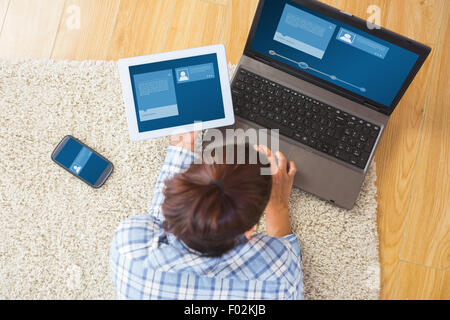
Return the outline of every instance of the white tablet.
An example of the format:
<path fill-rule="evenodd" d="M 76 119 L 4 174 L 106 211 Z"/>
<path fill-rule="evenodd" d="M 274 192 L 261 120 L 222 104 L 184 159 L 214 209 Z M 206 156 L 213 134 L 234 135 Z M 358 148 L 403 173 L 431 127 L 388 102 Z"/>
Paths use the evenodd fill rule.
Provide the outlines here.
<path fill-rule="evenodd" d="M 123 59 L 119 60 L 118 65 L 126 111 L 129 130 L 131 139 L 135 141 L 188 132 L 200 129 L 208 129 L 235 124 L 225 49 L 223 45 L 213 45 L 204 47 Z"/>

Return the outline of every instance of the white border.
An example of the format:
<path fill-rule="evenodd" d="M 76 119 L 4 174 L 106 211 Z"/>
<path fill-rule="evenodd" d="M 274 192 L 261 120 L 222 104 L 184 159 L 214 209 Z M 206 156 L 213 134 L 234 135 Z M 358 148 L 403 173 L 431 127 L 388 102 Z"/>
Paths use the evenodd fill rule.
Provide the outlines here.
<path fill-rule="evenodd" d="M 137 122 L 136 110 L 133 95 L 129 67 L 139 65 L 190 57 L 216 53 L 218 62 L 219 75 L 223 101 L 225 118 L 211 121 L 201 122 L 201 129 L 207 129 L 233 125 L 235 121 L 231 94 L 230 81 L 224 44 L 213 45 L 189 49 L 129 58 L 121 59 L 118 62 L 119 75 L 121 81 L 129 131 L 131 140 L 136 141 L 189 132 L 199 129 L 199 123 L 196 123 L 144 132 L 139 132 Z"/>

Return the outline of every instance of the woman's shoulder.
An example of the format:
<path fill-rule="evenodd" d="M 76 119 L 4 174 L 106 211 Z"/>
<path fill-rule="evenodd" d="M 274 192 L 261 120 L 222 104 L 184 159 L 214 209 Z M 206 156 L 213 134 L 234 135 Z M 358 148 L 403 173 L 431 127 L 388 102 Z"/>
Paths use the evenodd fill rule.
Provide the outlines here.
<path fill-rule="evenodd" d="M 116 229 L 113 240 L 113 245 L 123 253 L 124 248 L 129 248 L 140 245 L 140 243 L 152 243 L 153 238 L 157 239 L 162 229 L 162 223 L 152 215 L 147 214 L 145 215 L 139 215 L 128 217 L 120 223 Z"/>
<path fill-rule="evenodd" d="M 144 214 L 140 215 L 131 216 L 122 221 L 117 227 L 116 232 L 119 231 L 127 230 L 144 229 L 148 230 L 159 229 L 162 227 L 162 222 L 155 217 L 149 214 Z"/>
<path fill-rule="evenodd" d="M 250 244 L 262 249 L 263 250 L 270 250 L 277 254 L 285 253 L 291 254 L 300 258 L 301 252 L 299 241 L 297 235 L 292 233 L 283 237 L 276 237 L 270 236 L 266 234 L 259 233 L 252 236 L 249 241 Z"/>
<path fill-rule="evenodd" d="M 259 280 L 295 283 L 297 279 L 301 278 L 302 269 L 301 268 L 301 257 L 297 237 L 294 235 L 283 237 L 273 237 L 263 234 L 254 234 L 248 241 L 240 245 L 223 256 L 221 260 L 225 264 L 230 264 L 230 268 L 233 270 L 233 274 L 242 279 L 246 278 Z M 237 267 L 240 262 L 241 266 Z"/>

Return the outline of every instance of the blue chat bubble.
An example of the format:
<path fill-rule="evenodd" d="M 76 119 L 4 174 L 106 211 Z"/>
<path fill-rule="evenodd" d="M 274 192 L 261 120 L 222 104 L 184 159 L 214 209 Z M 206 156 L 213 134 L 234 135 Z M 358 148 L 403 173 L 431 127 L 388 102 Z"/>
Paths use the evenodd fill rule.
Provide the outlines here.
<path fill-rule="evenodd" d="M 375 56 L 381 59 L 385 58 L 389 50 L 389 48 L 381 44 L 371 40 L 356 33 L 343 28 L 340 28 L 339 32 L 336 39 L 340 41 L 363 51 L 370 54 Z"/>
<path fill-rule="evenodd" d="M 214 68 L 212 63 L 208 63 L 206 64 L 196 65 L 183 67 L 175 69 L 176 79 L 178 84 L 186 83 L 191 82 L 210 79 L 214 79 L 215 77 Z"/>

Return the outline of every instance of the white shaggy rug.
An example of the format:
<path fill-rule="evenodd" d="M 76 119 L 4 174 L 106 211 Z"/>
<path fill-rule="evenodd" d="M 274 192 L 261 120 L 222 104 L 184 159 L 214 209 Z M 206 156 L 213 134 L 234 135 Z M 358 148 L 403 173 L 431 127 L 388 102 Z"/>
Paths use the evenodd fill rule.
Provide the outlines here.
<path fill-rule="evenodd" d="M 167 138 L 140 142 L 131 142 L 129 138 L 116 63 L 99 61 L 76 62 L 40 60 L 26 60 L 8 61 L 2 60 L 0 67 L 0 299 L 114 299 L 115 295 L 108 268 L 108 252 L 113 233 L 119 222 L 129 216 L 146 213 L 150 204 L 154 185 L 165 154 Z M 372 165 L 355 208 L 350 211 L 341 210 L 297 189 L 293 191 L 291 202 L 293 230 L 299 235 L 303 257 L 305 295 L 307 299 L 379 299 L 379 268 L 376 211 L 375 166 Z M 111 160 L 115 166 L 113 174 L 99 191 L 89 187 L 53 163 L 49 156 L 56 145 L 67 133 L 77 137 Z"/>

